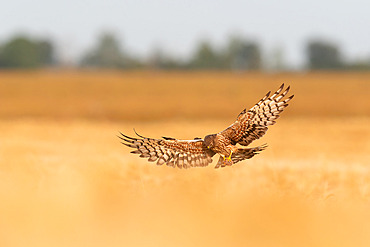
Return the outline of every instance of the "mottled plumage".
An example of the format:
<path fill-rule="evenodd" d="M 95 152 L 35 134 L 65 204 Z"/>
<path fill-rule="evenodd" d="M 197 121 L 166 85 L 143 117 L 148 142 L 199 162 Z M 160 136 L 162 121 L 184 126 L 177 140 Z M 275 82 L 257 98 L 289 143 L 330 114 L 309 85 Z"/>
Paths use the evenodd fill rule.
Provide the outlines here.
<path fill-rule="evenodd" d="M 214 168 L 230 166 L 240 161 L 251 158 L 268 146 L 264 145 L 252 148 L 238 148 L 236 144 L 246 146 L 255 140 L 261 138 L 266 132 L 269 125 L 273 125 L 282 112 L 294 95 L 284 99 L 290 89 L 289 85 L 283 92 L 284 84 L 279 88 L 271 97 L 269 92 L 249 110 L 244 109 L 238 116 L 234 123 L 224 130 L 216 134 L 208 135 L 204 139 L 198 138 L 191 140 L 179 140 L 169 137 L 163 137 L 163 139 L 155 139 L 144 137 L 136 133 L 139 138 L 132 138 L 121 133 L 119 137 L 123 140 L 123 144 L 135 149 L 130 153 L 140 154 L 140 157 L 148 158 L 148 161 L 157 161 L 157 165 L 161 165 L 165 164 L 169 166 L 183 168 L 206 166 L 212 162 L 212 157 L 216 154 L 220 154 L 219 161 Z"/>

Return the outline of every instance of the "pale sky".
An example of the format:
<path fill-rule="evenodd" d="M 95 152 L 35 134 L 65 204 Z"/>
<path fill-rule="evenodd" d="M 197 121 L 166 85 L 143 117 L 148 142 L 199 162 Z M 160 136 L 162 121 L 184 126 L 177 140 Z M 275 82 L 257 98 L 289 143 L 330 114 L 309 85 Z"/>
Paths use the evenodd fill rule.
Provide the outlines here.
<path fill-rule="evenodd" d="M 153 47 L 161 46 L 175 55 L 184 56 L 193 50 L 196 42 L 204 38 L 211 40 L 217 45 L 222 46 L 230 34 L 238 34 L 258 41 L 267 55 L 277 47 L 283 48 L 286 62 L 293 67 L 298 67 L 303 64 L 304 60 L 303 54 L 306 40 L 311 37 L 323 37 L 339 44 L 343 52 L 349 59 L 364 58 L 370 58 L 370 0 L 280 0 L 272 1 L 256 0 L 252 1 L 230 0 L 200 0 L 196 1 L 184 0 L 159 0 L 155 1 L 133 0 L 83 0 L 2 0 L 0 11 L 0 43 L 17 33 L 24 33 L 39 37 L 48 37 L 57 44 L 60 52 L 66 58 L 75 58 L 92 46 L 99 33 L 105 30 L 110 30 L 116 33 L 125 48 L 136 54 L 146 56 Z"/>

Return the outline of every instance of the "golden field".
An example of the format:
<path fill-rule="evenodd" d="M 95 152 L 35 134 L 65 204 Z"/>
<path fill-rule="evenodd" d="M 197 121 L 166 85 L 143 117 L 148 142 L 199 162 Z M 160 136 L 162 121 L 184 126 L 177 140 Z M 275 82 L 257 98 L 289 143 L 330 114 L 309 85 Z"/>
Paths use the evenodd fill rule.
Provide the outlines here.
<path fill-rule="evenodd" d="M 80 118 L 98 120 L 132 120 L 201 119 L 220 119 L 232 121 L 243 107 L 250 107 L 270 90 L 275 90 L 284 82 L 292 86 L 297 97 L 294 102 L 294 106 L 286 112 L 284 116 L 311 117 L 327 117 L 370 116 L 370 73 L 328 73 L 294 74 L 254 74 L 211 72 L 195 72 L 191 73 L 177 72 L 123 72 L 107 71 L 103 72 L 89 71 L 82 72 L 38 71 L 34 72 L 0 72 L 0 118 L 31 118 L 36 117 L 58 119 Z"/>
<path fill-rule="evenodd" d="M 211 72 L 190 73 L 89 71 L 54 71 L 18 72 L 0 72 L 0 246 L 370 246 L 370 73 L 247 74 L 238 74 Z M 265 136 L 251 145 L 268 143 L 269 147 L 254 158 L 224 169 L 214 169 L 213 166 L 183 170 L 162 166 L 157 166 L 129 153 L 130 149 L 121 145 L 117 136 L 119 130 L 132 136 L 134 127 L 143 135 L 155 137 L 166 136 L 188 139 L 220 131 L 232 123 L 239 112 L 245 107 L 250 107 L 269 90 L 277 89 L 282 81 L 290 84 L 295 97 L 275 126 L 271 127 Z"/>

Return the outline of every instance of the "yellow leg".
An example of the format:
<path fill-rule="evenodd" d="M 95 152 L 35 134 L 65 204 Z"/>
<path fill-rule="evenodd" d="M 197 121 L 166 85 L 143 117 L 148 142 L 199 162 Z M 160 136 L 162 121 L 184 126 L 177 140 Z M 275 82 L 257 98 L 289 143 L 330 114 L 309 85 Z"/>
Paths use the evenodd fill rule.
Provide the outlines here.
<path fill-rule="evenodd" d="M 228 158 L 226 159 L 230 161 L 231 161 L 231 157 L 233 152 L 232 150 Z"/>
<path fill-rule="evenodd" d="M 224 157 L 226 156 L 221 154 L 219 155 L 223 158 L 223 162 L 218 161 L 220 162 L 220 164 L 218 163 L 216 167 L 218 168 L 219 167 L 231 166 L 233 163 L 231 159 L 232 153 L 233 153 L 232 150 L 230 154 L 228 157 Z"/>

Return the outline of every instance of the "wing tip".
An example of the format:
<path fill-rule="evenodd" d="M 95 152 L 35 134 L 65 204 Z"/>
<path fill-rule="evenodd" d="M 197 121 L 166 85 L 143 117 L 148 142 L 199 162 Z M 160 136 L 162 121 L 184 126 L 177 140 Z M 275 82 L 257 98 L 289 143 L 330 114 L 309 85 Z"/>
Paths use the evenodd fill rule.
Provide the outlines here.
<path fill-rule="evenodd" d="M 137 132 L 134 127 L 133 129 L 136 135 L 142 138 L 147 139 L 147 138 L 137 133 Z"/>
<path fill-rule="evenodd" d="M 294 98 L 295 95 L 293 95 L 289 96 L 286 100 L 285 98 L 284 102 L 287 103 Z"/>
<path fill-rule="evenodd" d="M 133 140 L 138 140 L 138 139 L 128 136 L 119 131 L 119 132 L 121 136 L 117 136 L 121 139 L 123 139 L 123 137 Z"/>

